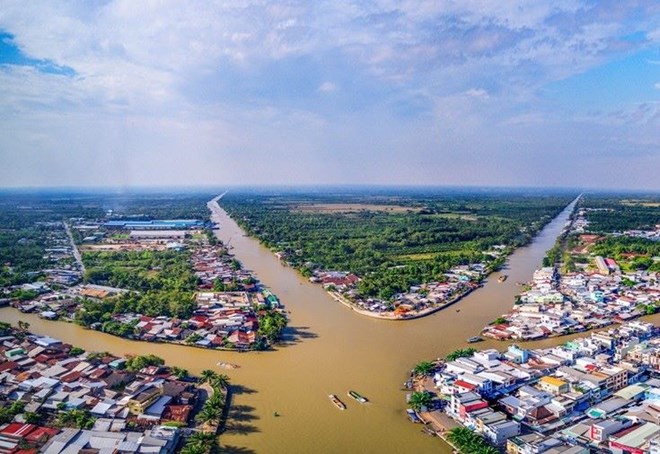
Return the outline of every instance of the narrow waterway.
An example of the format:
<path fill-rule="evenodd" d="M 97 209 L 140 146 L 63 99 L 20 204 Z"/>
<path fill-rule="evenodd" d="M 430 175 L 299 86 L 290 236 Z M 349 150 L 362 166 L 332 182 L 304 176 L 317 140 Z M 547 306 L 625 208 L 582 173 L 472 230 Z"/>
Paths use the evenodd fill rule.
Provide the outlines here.
<path fill-rule="evenodd" d="M 44 321 L 33 315 L 22 314 L 11 308 L 0 309 L 0 319 L 14 323 L 21 319 L 30 322 L 32 331 L 49 335 L 90 350 L 106 350 L 116 354 L 137 353 L 152 353 L 165 358 L 168 363 L 186 368 L 194 374 L 208 368 L 227 373 L 238 387 L 227 432 L 221 438 L 222 444 L 242 453 L 320 452 L 325 453 L 348 452 L 394 453 L 451 451 L 439 441 L 420 433 L 420 427 L 407 422 L 405 415 L 405 393 L 400 390 L 409 369 L 418 361 L 443 356 L 453 350 L 466 346 L 466 338 L 478 334 L 483 326 L 511 308 L 514 297 L 520 289 L 515 282 L 528 281 L 566 222 L 575 202 L 573 202 L 546 227 L 529 246 L 517 250 L 509 259 L 503 272 L 510 277 L 500 284 L 495 273 L 485 286 L 451 307 L 425 318 L 403 322 L 383 321 L 360 316 L 331 299 L 319 286 L 310 283 L 279 263 L 272 253 L 253 239 L 245 236 L 236 223 L 220 208 L 214 209 L 214 220 L 222 226 L 217 235 L 226 243 L 231 239 L 232 252 L 268 286 L 277 294 L 291 314 L 285 345 L 272 352 L 242 354 L 210 351 L 188 347 L 127 341 L 68 324 Z M 362 405 L 345 396 L 348 389 L 356 390 L 371 399 L 369 404 Z M 337 410 L 327 398 L 330 393 L 339 395 L 349 408 L 344 411 Z M 238 363 L 241 369 L 225 371 L 215 366 L 218 361 Z M 505 344 L 488 341 L 476 345 L 480 348 L 504 348 Z M 549 345 L 558 341 L 547 340 L 536 345 Z"/>

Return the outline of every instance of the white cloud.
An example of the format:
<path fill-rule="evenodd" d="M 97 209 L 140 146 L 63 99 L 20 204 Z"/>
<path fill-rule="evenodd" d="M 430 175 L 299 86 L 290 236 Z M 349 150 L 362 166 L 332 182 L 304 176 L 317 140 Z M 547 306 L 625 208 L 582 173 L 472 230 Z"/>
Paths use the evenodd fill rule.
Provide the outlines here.
<path fill-rule="evenodd" d="M 489 94 L 486 90 L 482 89 L 471 88 L 465 92 L 466 95 L 470 97 L 476 98 L 483 99 L 485 100 L 489 98 Z"/>
<path fill-rule="evenodd" d="M 320 92 L 327 93 L 332 92 L 337 90 L 337 86 L 333 83 L 328 81 L 324 81 L 318 88 L 319 93 Z"/>
<path fill-rule="evenodd" d="M 131 172 L 148 180 L 173 175 L 207 160 L 228 170 L 223 178 L 253 178 L 251 172 L 242 177 L 240 169 L 265 161 L 277 172 L 291 172 L 292 153 L 301 153 L 307 166 L 315 168 L 314 153 L 355 153 L 358 146 L 375 156 L 385 148 L 404 157 L 413 143 L 420 148 L 420 159 L 441 162 L 447 153 L 470 154 L 469 146 L 499 154 L 508 149 L 493 137 L 514 137 L 519 129 L 543 124 L 548 121 L 577 121 L 560 102 L 549 102 L 538 94 L 549 83 L 584 72 L 657 41 L 657 2 L 640 0 L 633 12 L 621 5 L 567 0 L 552 2 L 465 0 L 416 0 L 356 2 L 326 2 L 247 0 L 239 2 L 139 2 L 124 0 L 101 2 L 42 3 L 6 0 L 0 10 L 0 29 L 12 34 L 24 55 L 75 69 L 75 77 L 42 73 L 31 66 L 0 66 L 0 113 L 6 133 L 0 137 L 0 166 L 6 169 L 0 180 L 15 184 L 25 179 L 25 169 L 42 165 L 35 143 L 45 150 L 59 150 L 57 155 L 64 163 L 87 157 L 91 147 L 108 154 L 120 149 L 126 166 L 137 170 L 150 161 L 166 172 Z M 655 111 L 636 110 L 615 121 L 638 127 L 657 121 Z M 540 127 L 527 139 L 533 147 L 551 152 Z M 384 160 L 378 174 L 385 181 L 401 167 L 394 157 L 392 163 Z M 365 129 L 382 138 L 378 147 L 358 137 Z M 641 32 L 648 38 L 635 43 L 620 38 L 632 32 Z M 319 174 L 308 176 L 313 181 L 329 176 L 321 164 Z M 612 117 L 604 116 L 589 120 L 604 126 Z M 64 165 L 61 178 L 72 178 L 81 173 L 68 173 Z M 176 161 L 183 149 L 190 163 Z M 340 178 L 347 170 L 341 167 L 333 178 Z M 642 130 L 652 140 L 657 131 Z M 37 177 L 47 182 L 48 171 Z M 103 145 L 93 142 L 103 136 Z M 152 160 L 160 154 L 168 159 Z"/>

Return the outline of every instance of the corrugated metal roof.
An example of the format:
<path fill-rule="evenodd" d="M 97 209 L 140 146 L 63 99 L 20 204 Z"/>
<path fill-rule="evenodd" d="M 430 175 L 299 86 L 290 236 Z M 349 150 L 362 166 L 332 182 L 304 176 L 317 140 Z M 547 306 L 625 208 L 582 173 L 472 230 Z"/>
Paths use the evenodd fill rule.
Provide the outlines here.
<path fill-rule="evenodd" d="M 660 432 L 660 426 L 653 423 L 646 423 L 635 430 L 629 433 L 617 440 L 617 442 L 623 445 L 631 447 L 638 447 L 642 445 L 650 438 L 654 435 Z"/>

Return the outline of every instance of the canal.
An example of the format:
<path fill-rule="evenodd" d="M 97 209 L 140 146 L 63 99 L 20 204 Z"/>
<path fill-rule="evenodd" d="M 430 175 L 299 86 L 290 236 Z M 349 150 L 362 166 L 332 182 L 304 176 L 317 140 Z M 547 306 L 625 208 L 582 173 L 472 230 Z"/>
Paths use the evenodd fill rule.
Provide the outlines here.
<path fill-rule="evenodd" d="M 162 357 L 170 364 L 186 368 L 193 374 L 208 368 L 228 374 L 237 387 L 226 432 L 220 441 L 229 452 L 250 453 L 316 452 L 321 453 L 350 452 L 388 453 L 427 452 L 450 452 L 449 448 L 438 440 L 420 433 L 420 427 L 409 423 L 405 416 L 405 392 L 400 390 L 409 369 L 418 361 L 441 357 L 456 349 L 465 347 L 467 338 L 479 333 L 482 327 L 512 307 L 514 296 L 521 290 L 515 283 L 528 281 L 566 222 L 575 200 L 540 232 L 532 243 L 511 255 L 503 271 L 509 278 L 500 284 L 494 274 L 483 287 L 452 306 L 425 318 L 402 322 L 378 320 L 361 316 L 331 299 L 320 286 L 311 284 L 290 268 L 282 266 L 272 253 L 252 238 L 245 236 L 236 223 L 213 203 L 213 219 L 221 225 L 218 236 L 233 247 L 232 251 L 262 282 L 273 290 L 290 311 L 290 322 L 284 344 L 271 352 L 249 353 L 227 353 L 186 347 L 128 341 L 68 324 L 44 321 L 33 315 L 21 313 L 11 308 L 0 309 L 0 319 L 14 323 L 20 320 L 29 321 L 32 331 L 52 336 L 89 350 L 106 350 L 118 355 L 152 353 Z M 361 405 L 345 395 L 351 388 L 371 399 L 369 404 Z M 328 399 L 328 394 L 337 394 L 349 407 L 344 412 L 335 408 Z M 241 368 L 227 371 L 215 366 L 220 361 L 235 363 Z M 480 348 L 505 348 L 505 344 L 491 341 L 476 344 Z M 534 345 L 550 345 L 559 341 L 548 340 Z"/>

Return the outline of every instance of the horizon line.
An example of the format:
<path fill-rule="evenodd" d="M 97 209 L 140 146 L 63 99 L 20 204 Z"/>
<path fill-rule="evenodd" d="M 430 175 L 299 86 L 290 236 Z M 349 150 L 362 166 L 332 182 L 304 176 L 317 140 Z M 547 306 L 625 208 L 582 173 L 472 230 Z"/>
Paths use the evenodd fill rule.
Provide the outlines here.
<path fill-rule="evenodd" d="M 8 193 L 17 192 L 102 192 L 130 192 L 161 191 L 174 192 L 178 190 L 187 192 L 194 191 L 218 191 L 236 189 L 330 189 L 365 189 L 369 188 L 380 189 L 479 189 L 524 190 L 572 191 L 587 192 L 629 192 L 656 194 L 660 193 L 660 189 L 639 188 L 603 187 L 583 186 L 533 186 L 523 185 L 519 186 L 505 185 L 453 185 L 431 184 L 394 184 L 372 183 L 325 183 L 305 184 L 292 183 L 288 184 L 242 184 L 220 185 L 144 185 L 116 186 L 112 185 L 88 186 L 14 186 L 0 187 L 0 192 Z"/>

